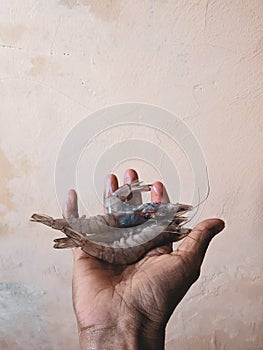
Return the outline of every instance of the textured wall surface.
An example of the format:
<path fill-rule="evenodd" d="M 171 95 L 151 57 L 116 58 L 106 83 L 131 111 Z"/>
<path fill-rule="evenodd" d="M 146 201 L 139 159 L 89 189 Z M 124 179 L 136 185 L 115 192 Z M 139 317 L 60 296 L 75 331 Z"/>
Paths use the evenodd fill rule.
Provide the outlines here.
<path fill-rule="evenodd" d="M 210 180 L 211 190 L 202 217 L 219 216 L 226 220 L 226 230 L 213 241 L 204 263 L 201 276 L 174 313 L 167 327 L 166 349 L 258 350 L 263 348 L 262 218 L 263 208 L 262 191 L 263 155 L 262 80 L 262 28 L 263 2 L 259 0 L 242 1 L 238 0 L 147 1 L 37 0 L 2 0 L 0 15 L 0 99 L 1 103 L 0 152 L 0 204 L 1 258 L 0 321 L 1 349 L 78 349 L 76 325 L 71 304 L 71 251 L 53 251 L 51 239 L 58 235 L 44 227 L 37 227 L 27 221 L 31 213 L 36 211 L 60 216 L 54 188 L 54 169 L 58 151 L 66 135 L 77 122 L 99 108 L 112 104 L 134 101 L 158 105 L 174 113 L 187 124 L 199 140 L 206 156 Z M 135 164 L 145 181 L 157 175 L 144 164 Z M 124 134 L 109 131 L 107 137 L 121 140 Z M 163 140 L 159 140 L 164 148 L 170 145 Z M 136 136 L 136 127 L 128 132 Z"/>

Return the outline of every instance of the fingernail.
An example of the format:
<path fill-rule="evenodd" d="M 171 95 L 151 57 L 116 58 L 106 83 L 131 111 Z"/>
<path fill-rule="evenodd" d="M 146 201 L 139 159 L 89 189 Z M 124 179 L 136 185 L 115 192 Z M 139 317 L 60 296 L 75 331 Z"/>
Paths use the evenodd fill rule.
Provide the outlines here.
<path fill-rule="evenodd" d="M 159 186 L 158 187 L 155 185 L 153 185 L 153 191 L 157 194 L 162 195 L 163 193 L 163 187 Z"/>
<path fill-rule="evenodd" d="M 130 184 L 131 182 L 131 178 L 129 173 L 126 173 L 125 176 L 125 180 L 124 178 L 125 182 L 126 183 Z"/>
<path fill-rule="evenodd" d="M 68 192 L 67 197 L 67 202 L 71 202 L 71 204 L 74 200 L 73 196 L 71 192 Z"/>
<path fill-rule="evenodd" d="M 110 178 L 108 177 L 107 176 L 105 183 L 106 181 L 105 186 L 105 196 L 108 197 L 109 195 L 110 193 L 111 195 L 112 190 Z"/>

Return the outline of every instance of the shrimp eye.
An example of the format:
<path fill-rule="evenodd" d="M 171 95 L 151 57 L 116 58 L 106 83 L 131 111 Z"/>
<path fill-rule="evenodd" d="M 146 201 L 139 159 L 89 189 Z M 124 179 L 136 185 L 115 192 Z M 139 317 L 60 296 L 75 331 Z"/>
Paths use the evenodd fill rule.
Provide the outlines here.
<path fill-rule="evenodd" d="M 155 217 L 155 213 L 153 212 L 146 212 L 144 213 L 144 217 L 147 221 L 148 220 Z"/>

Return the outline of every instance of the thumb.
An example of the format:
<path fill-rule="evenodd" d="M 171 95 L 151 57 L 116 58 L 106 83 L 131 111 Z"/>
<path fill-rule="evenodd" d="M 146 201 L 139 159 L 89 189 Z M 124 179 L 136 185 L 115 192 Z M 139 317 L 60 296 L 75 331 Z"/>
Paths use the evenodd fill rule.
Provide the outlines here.
<path fill-rule="evenodd" d="M 180 252 L 184 252 L 191 259 L 196 263 L 197 259 L 200 260 L 200 266 L 204 257 L 209 244 L 213 237 L 223 230 L 225 226 L 224 221 L 216 218 L 213 219 L 208 219 L 203 221 L 195 226 L 188 236 L 183 241 L 178 249 Z"/>

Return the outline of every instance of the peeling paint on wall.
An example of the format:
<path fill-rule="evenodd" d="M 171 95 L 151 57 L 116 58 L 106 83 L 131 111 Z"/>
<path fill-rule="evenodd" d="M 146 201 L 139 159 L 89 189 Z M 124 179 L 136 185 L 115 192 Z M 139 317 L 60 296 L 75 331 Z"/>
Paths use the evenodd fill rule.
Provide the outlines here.
<path fill-rule="evenodd" d="M 9 182 L 15 175 L 15 173 L 14 168 L 12 164 L 6 157 L 4 153 L 0 150 L 0 167 L 1 171 L 0 182 L 0 217 L 5 213 L 14 209 L 15 205 L 12 200 L 12 194 L 9 188 Z"/>
<path fill-rule="evenodd" d="M 33 67 L 31 68 L 29 73 L 34 76 L 40 75 L 43 74 L 44 71 L 47 65 L 47 62 L 45 58 L 41 56 L 36 56 L 38 57 L 33 57 L 31 60 Z"/>
<path fill-rule="evenodd" d="M 0 23 L 0 38 L 3 43 L 7 42 L 10 44 L 14 44 L 19 41 L 22 37 L 27 28 L 26 26 L 21 24 L 13 25 L 1 25 Z"/>
<path fill-rule="evenodd" d="M 46 293 L 44 291 L 36 290 L 28 286 L 14 282 L 0 283 L 0 341 L 1 349 L 14 349 L 25 348 L 22 341 L 24 337 L 22 333 L 27 333 L 27 347 L 32 349 L 37 347 L 38 338 L 42 338 L 43 342 L 45 336 L 43 333 L 44 329 L 41 314 L 41 306 L 43 297 Z M 33 323 L 34 327 L 31 326 Z"/>
<path fill-rule="evenodd" d="M 59 4 L 66 6 L 70 9 L 72 9 L 77 6 L 87 6 L 94 16 L 95 16 L 99 19 L 106 20 L 117 20 L 120 11 L 120 7 L 122 4 L 122 2 L 118 0 L 65 0 L 59 0 Z"/>

